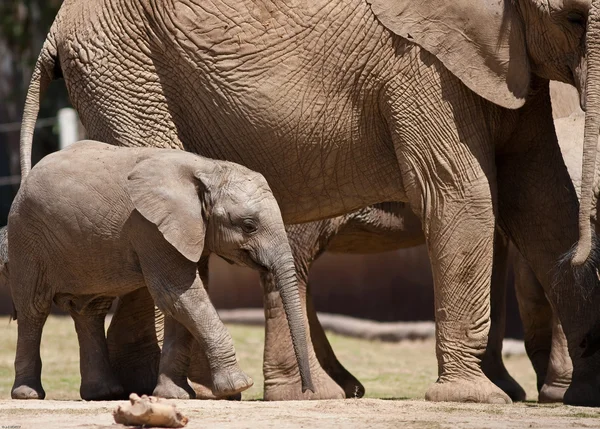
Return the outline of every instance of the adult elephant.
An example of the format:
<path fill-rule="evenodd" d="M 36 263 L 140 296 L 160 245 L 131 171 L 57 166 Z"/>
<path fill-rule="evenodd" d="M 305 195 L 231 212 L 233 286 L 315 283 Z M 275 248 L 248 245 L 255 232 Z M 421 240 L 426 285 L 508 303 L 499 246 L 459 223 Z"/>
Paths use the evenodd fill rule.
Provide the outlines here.
<path fill-rule="evenodd" d="M 309 273 L 313 263 L 325 251 L 336 253 L 357 254 L 376 253 L 396 250 L 422 244 L 424 240 L 420 222 L 406 204 L 389 202 L 370 206 L 341 216 L 286 227 L 297 268 L 301 293 L 306 304 L 313 346 L 320 364 L 345 392 L 348 397 L 363 390 L 362 386 L 338 361 L 319 321 L 310 293 Z M 524 326 L 525 346 L 537 376 L 540 402 L 562 402 L 564 394 L 571 381 L 572 368 L 561 325 L 554 315 L 543 288 L 518 252 L 513 252 L 515 283 L 521 317 Z M 525 392 L 508 373 L 503 363 L 501 354 L 504 335 L 506 270 L 510 266 L 508 244 L 502 234 L 495 236 L 494 267 L 492 280 L 491 325 L 487 349 L 482 362 L 483 373 L 514 400 L 525 400 Z M 571 90 L 554 83 L 551 88 L 554 123 L 563 159 L 576 190 L 581 188 L 582 147 L 584 124 L 584 115 L 571 104 Z M 291 350 L 291 337 L 279 326 L 285 326 L 284 310 L 271 277 L 263 274 L 260 279 L 264 290 L 274 292 L 265 296 L 264 303 L 267 313 L 264 352 L 265 368 L 277 367 L 289 373 L 299 374 L 295 357 Z M 201 368 L 208 373 L 200 361 L 192 361 L 192 374 L 197 374 Z M 299 388 L 299 380 L 296 376 L 289 385 L 290 393 Z M 265 398 L 270 398 L 272 387 L 268 382 L 265 386 Z M 591 221 L 599 228 L 595 209 Z M 573 112 L 569 117 L 558 117 Z"/>
<path fill-rule="evenodd" d="M 33 129 L 41 95 L 52 78 L 62 76 L 90 138 L 128 145 L 173 146 L 214 158 L 231 160 L 263 173 L 271 185 L 287 224 L 329 217 L 382 201 L 406 201 L 422 222 L 432 264 L 435 292 L 438 381 L 427 390 L 427 399 L 441 401 L 510 402 L 508 397 L 484 376 L 480 368 L 489 329 L 493 241 L 496 220 L 525 257 L 559 311 L 574 363 L 573 382 L 567 395 L 570 403 L 599 404 L 600 392 L 594 377 L 600 367 L 600 355 L 582 359 L 577 348 L 596 318 L 600 294 L 590 290 L 591 299 L 583 299 L 582 288 L 591 289 L 597 282 L 592 262 L 589 217 L 596 136 L 587 136 L 580 222 L 576 195 L 561 157 L 552 123 L 548 78 L 576 85 L 588 103 L 588 132 L 597 131 L 600 85 L 592 57 L 598 50 L 598 10 L 585 0 L 464 1 L 328 0 L 278 2 L 213 0 L 205 1 L 65 0 L 36 64 L 26 103 L 22 134 L 22 174 L 28 173 Z M 315 375 L 316 398 L 326 396 L 331 379 L 323 371 Z M 579 228 L 582 236 L 572 264 L 567 262 L 555 277 L 557 265 L 577 241 Z M 133 307 L 121 306 L 121 314 L 151 315 L 149 309 L 141 311 L 134 299 Z M 127 352 L 118 366 L 141 360 Z M 286 375 L 273 370 L 267 379 L 286 380 Z M 591 61 L 586 76 L 585 40 Z"/>

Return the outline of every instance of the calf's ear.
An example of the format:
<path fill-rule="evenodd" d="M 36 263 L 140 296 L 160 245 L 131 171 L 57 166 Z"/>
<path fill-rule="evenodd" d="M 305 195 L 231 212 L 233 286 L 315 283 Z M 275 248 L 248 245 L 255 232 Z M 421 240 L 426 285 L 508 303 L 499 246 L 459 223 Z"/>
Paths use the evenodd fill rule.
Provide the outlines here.
<path fill-rule="evenodd" d="M 156 225 L 166 240 L 181 253 L 184 257 L 193 262 L 198 262 L 203 252 L 206 226 L 204 194 L 206 193 L 206 187 L 202 179 L 198 163 L 203 159 L 182 151 L 160 150 L 154 155 L 139 157 L 127 180 L 127 190 L 135 208 L 144 218 Z"/>

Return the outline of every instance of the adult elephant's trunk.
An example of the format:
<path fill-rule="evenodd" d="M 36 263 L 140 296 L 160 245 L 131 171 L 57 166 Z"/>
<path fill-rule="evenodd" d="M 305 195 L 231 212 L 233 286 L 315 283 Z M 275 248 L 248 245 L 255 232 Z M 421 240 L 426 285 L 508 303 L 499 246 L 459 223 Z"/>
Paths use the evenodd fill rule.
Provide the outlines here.
<path fill-rule="evenodd" d="M 284 245 L 276 253 L 276 259 L 274 263 L 270 265 L 272 274 L 277 288 L 280 294 L 288 322 L 289 328 L 302 382 L 302 391 L 310 390 L 314 393 L 314 388 L 312 383 L 308 355 L 307 334 L 302 314 L 302 310 L 295 267 L 289 244 Z"/>
<path fill-rule="evenodd" d="M 588 23 L 586 47 L 587 72 L 585 93 L 586 107 L 583 156 L 580 206 L 579 213 L 579 241 L 572 261 L 572 265 L 584 265 L 592 249 L 592 234 L 590 218 L 593 200 L 593 187 L 596 171 L 596 156 L 598 139 L 600 128 L 600 6 L 597 1 L 593 1 L 590 8 Z"/>

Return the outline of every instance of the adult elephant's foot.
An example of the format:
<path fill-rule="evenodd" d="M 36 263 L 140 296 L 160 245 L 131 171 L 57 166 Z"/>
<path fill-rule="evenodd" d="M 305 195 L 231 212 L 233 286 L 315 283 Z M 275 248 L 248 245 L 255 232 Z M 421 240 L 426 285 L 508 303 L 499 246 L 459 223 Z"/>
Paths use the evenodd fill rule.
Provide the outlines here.
<path fill-rule="evenodd" d="M 326 369 L 327 374 L 343 389 L 346 398 L 362 398 L 365 393 L 365 389 L 363 385 L 349 372 L 340 364 L 338 365 L 340 366 L 333 369 Z"/>
<path fill-rule="evenodd" d="M 26 384 L 22 384 L 16 387 L 13 387 L 11 394 L 12 399 L 45 399 L 45 392 L 41 385 L 33 386 L 32 384 L 28 385 Z"/>
<path fill-rule="evenodd" d="M 158 382 L 152 394 L 154 396 L 169 399 L 195 399 L 195 392 L 187 382 L 187 378 L 175 379 L 161 373 L 158 378 Z"/>
<path fill-rule="evenodd" d="M 282 303 L 274 284 L 269 277 L 261 276 L 261 280 L 267 292 L 264 297 L 266 328 L 263 369 L 264 379 L 264 401 L 345 399 L 347 388 L 353 394 L 357 382 L 359 392 L 363 386 L 339 364 L 328 343 L 312 306 L 308 307 L 314 320 L 309 327 L 307 319 L 307 330 L 310 334 L 308 344 L 308 358 L 314 392 L 309 391 L 303 392 L 297 361 L 295 356 L 286 318 Z M 334 380 L 322 366 L 316 355 L 313 345 L 313 336 L 317 337 L 317 346 L 323 352 L 325 367 L 332 369 L 332 373 L 339 374 L 342 387 Z M 338 373 L 340 366 L 344 371 Z"/>
<path fill-rule="evenodd" d="M 480 403 L 503 404 L 510 404 L 512 402 L 509 396 L 485 377 L 478 377 L 470 379 L 464 379 L 453 381 L 437 382 L 428 389 L 425 396 L 426 400 L 440 402 L 463 402 Z"/>
<path fill-rule="evenodd" d="M 526 393 L 519 383 L 514 380 L 507 372 L 504 376 L 499 377 L 495 377 L 491 379 L 492 383 L 494 384 L 507 394 L 513 402 L 524 401 L 526 398 Z"/>
<path fill-rule="evenodd" d="M 264 400 L 271 401 L 300 400 L 345 399 L 346 395 L 344 391 L 316 362 L 316 365 L 311 365 L 311 373 L 314 389 L 314 393 L 308 390 L 303 393 L 299 371 L 295 365 L 293 369 L 286 371 L 274 371 L 265 369 Z"/>
<path fill-rule="evenodd" d="M 82 382 L 80 389 L 80 395 L 83 400 L 90 401 L 117 400 L 127 399 L 127 395 L 119 382 L 115 379 L 111 380 L 104 380 L 97 382 Z"/>
<path fill-rule="evenodd" d="M 489 380 L 507 394 L 512 401 L 524 401 L 526 398 L 526 394 L 524 390 L 507 371 L 501 359 L 501 354 L 498 352 L 496 359 L 485 357 L 482 363 L 482 370 Z"/>
<path fill-rule="evenodd" d="M 543 403 L 562 403 L 564 399 L 565 393 L 567 391 L 568 385 L 562 385 L 544 384 L 540 390 L 538 398 L 538 402 Z"/>
<path fill-rule="evenodd" d="M 585 406 L 596 407 L 600 406 L 600 391 L 598 388 L 598 381 L 595 377 L 591 377 L 591 380 L 584 382 L 572 382 L 565 392 L 563 399 L 564 404 L 571 405 Z"/>
<path fill-rule="evenodd" d="M 217 397 L 224 397 L 238 394 L 249 388 L 254 384 L 253 380 L 240 369 L 236 366 L 235 368 L 229 368 L 221 370 L 213 371 L 212 376 L 212 393 Z"/>

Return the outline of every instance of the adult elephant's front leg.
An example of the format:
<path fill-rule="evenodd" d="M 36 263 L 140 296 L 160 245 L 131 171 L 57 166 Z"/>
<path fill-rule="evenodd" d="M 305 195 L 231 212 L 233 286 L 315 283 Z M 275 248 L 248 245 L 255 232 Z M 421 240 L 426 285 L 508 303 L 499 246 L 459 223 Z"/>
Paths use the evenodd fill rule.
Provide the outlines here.
<path fill-rule="evenodd" d="M 439 100 L 429 100 L 432 106 L 418 106 L 425 110 L 417 119 L 399 105 L 393 118 L 402 127 L 393 128 L 394 144 L 403 175 L 404 186 L 412 209 L 421 219 L 427 243 L 432 269 L 435 291 L 436 350 L 438 364 L 438 380 L 426 391 L 426 399 L 436 401 L 480 402 L 487 403 L 511 403 L 510 398 L 484 375 L 481 368 L 481 361 L 486 349 L 490 324 L 490 299 L 495 221 L 493 198 L 495 191 L 494 151 L 485 132 L 474 127 L 485 120 L 479 104 L 467 109 L 465 104 L 478 102 L 458 85 L 446 94 L 438 94 Z M 452 97 L 463 97 L 454 107 Z M 429 98 L 435 98 L 437 94 L 429 94 Z"/>

